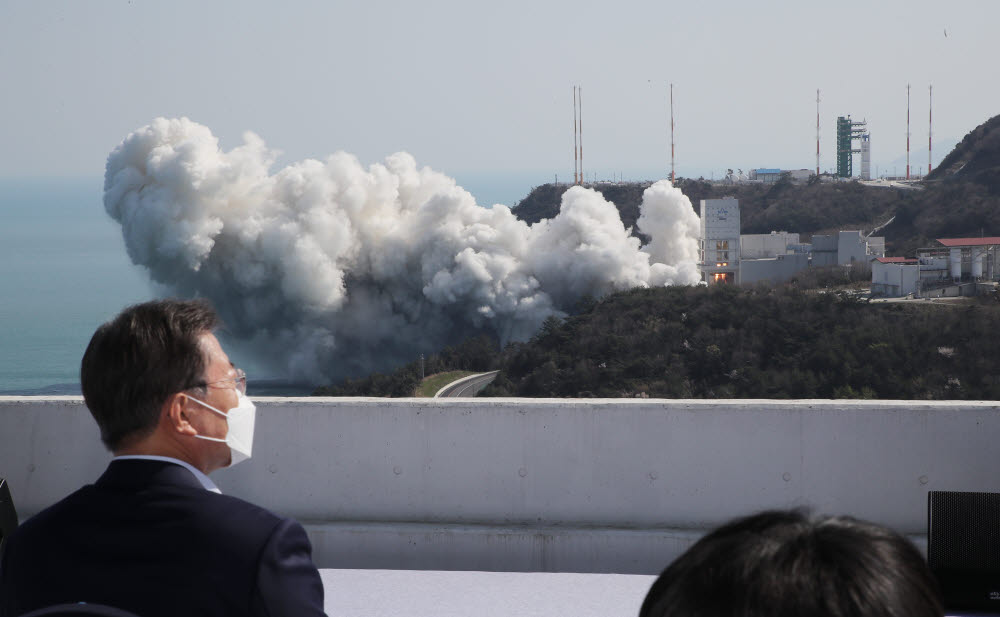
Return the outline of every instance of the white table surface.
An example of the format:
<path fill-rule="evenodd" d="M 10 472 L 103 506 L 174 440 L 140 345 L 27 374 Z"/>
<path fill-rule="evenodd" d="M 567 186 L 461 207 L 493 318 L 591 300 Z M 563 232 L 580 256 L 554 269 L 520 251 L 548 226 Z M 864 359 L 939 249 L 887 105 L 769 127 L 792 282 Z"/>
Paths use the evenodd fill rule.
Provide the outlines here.
<path fill-rule="evenodd" d="M 321 574 L 325 590 L 325 611 L 332 617 L 540 617 L 572 615 L 576 617 L 634 617 L 656 576 L 608 574 L 480 572 L 457 571 L 357 570 L 322 569 Z"/>

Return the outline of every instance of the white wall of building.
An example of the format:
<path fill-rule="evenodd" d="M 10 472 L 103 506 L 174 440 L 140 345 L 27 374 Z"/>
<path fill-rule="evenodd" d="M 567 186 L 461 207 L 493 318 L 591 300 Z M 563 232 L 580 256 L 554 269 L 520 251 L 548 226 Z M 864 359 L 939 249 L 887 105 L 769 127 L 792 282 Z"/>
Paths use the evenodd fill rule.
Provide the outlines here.
<path fill-rule="evenodd" d="M 887 297 L 901 297 L 911 294 L 918 296 L 920 276 L 920 266 L 916 264 L 882 263 L 876 260 L 872 262 L 872 283 L 871 290 L 872 294 Z"/>
<path fill-rule="evenodd" d="M 782 255 L 772 258 L 741 260 L 740 265 L 740 284 L 746 286 L 766 281 L 773 284 L 781 283 L 789 280 L 797 274 L 809 267 L 809 256 L 803 253 Z"/>
<path fill-rule="evenodd" d="M 861 180 L 872 180 L 871 167 L 870 135 L 866 134 L 861 137 L 860 149 L 861 151 Z"/>
<path fill-rule="evenodd" d="M 869 259 L 880 257 L 885 257 L 885 237 L 880 237 L 871 236 L 866 239 L 868 245 L 867 250 Z"/>
<path fill-rule="evenodd" d="M 885 245 L 884 237 L 864 237 L 861 231 L 853 230 L 838 231 L 837 236 L 816 234 L 812 236 L 812 266 L 849 265 L 853 263 L 867 264 L 872 258 L 884 256 Z"/>
<path fill-rule="evenodd" d="M 794 182 L 800 183 L 808 181 L 811 176 L 815 175 L 814 170 L 806 169 L 800 169 L 796 170 L 788 170 L 784 172 L 789 174 L 791 180 Z"/>
<path fill-rule="evenodd" d="M 882 523 L 908 534 L 924 533 L 927 490 L 1000 491 L 995 439 L 1000 421 L 996 402 L 563 399 L 394 399 L 259 398 L 253 459 L 213 475 L 222 490 L 305 522 L 321 567 L 656 573 L 699 535 L 729 518 L 765 508 L 807 506 L 826 513 L 845 513 Z M 94 422 L 78 397 L 0 397 L 0 474 L 8 479 L 20 516 L 29 516 L 99 476 L 111 456 L 101 446 Z"/>
<path fill-rule="evenodd" d="M 861 231 L 855 231 L 839 231 L 837 237 L 838 243 L 837 245 L 838 265 L 849 265 L 853 263 L 867 263 L 868 259 L 867 246 Z"/>
<path fill-rule="evenodd" d="M 789 252 L 789 245 L 799 244 L 799 234 L 782 231 L 773 231 L 768 234 L 744 234 L 740 236 L 740 259 L 751 259 L 772 258 Z"/>
<path fill-rule="evenodd" d="M 837 265 L 837 258 L 838 238 L 831 235 L 825 235 L 815 234 L 811 238 L 812 248 L 811 256 L 812 258 L 812 266 L 817 267 Z"/>

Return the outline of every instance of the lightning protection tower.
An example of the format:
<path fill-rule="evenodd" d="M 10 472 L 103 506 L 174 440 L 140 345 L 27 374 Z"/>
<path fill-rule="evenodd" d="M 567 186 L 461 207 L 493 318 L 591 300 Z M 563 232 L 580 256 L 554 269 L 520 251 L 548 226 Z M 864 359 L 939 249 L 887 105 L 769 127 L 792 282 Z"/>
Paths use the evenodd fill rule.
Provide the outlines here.
<path fill-rule="evenodd" d="M 850 115 L 846 117 L 838 117 L 837 122 L 837 177 L 849 178 L 853 176 L 853 154 L 862 152 L 860 148 L 853 148 L 853 142 L 861 140 L 866 133 L 866 121 L 852 121 Z"/>

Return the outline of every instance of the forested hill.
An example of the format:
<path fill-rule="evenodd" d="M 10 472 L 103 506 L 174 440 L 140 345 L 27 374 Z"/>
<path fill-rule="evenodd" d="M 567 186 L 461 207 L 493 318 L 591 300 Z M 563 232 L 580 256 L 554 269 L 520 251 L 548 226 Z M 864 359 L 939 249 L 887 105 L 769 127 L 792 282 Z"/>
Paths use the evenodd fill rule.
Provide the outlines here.
<path fill-rule="evenodd" d="M 582 307 L 579 314 L 562 319 L 550 318 L 532 340 L 498 349 L 496 342 L 481 336 L 427 357 L 427 373 L 461 369 L 479 372 L 500 368 L 500 376 L 479 396 L 560 397 L 747 398 L 847 398 L 1000 400 L 1000 349 L 987 334 L 1000 329 L 1000 303 L 994 295 L 957 304 L 939 305 L 928 302 L 869 303 L 847 293 L 804 291 L 794 284 L 776 289 L 742 289 L 729 285 L 638 289 L 616 293 Z M 338 396 L 412 396 L 421 374 L 418 362 L 386 375 L 379 374 L 317 390 L 316 394 Z"/>
<path fill-rule="evenodd" d="M 968 133 L 964 138 L 926 179 L 933 181 L 974 181 L 995 186 L 1000 180 L 1000 116 L 995 116 Z"/>
<path fill-rule="evenodd" d="M 1000 378 L 994 368 L 1000 364 L 1000 348 L 985 334 L 1000 329 L 1000 306 L 993 297 L 962 306 L 944 306 L 921 303 L 870 304 L 845 294 L 804 292 L 792 286 L 771 290 L 746 290 L 720 285 L 708 287 L 675 287 L 631 290 L 606 297 L 580 314 L 561 320 L 551 318 L 531 341 L 506 347 L 499 359 L 500 376 L 480 396 L 565 397 L 768 398 L 1000 399 Z"/>
<path fill-rule="evenodd" d="M 701 199 L 719 198 L 729 196 L 739 198 L 743 233 L 766 233 L 779 230 L 811 233 L 835 229 L 845 225 L 869 230 L 885 222 L 909 195 L 904 190 L 888 189 L 869 189 L 856 182 L 829 182 L 810 185 L 795 185 L 789 182 L 770 184 L 722 184 L 681 178 L 675 183 L 691 201 L 696 213 Z M 521 219 L 531 223 L 558 214 L 561 196 L 571 186 L 547 184 L 537 187 L 514 208 L 513 212 Z M 617 205 L 625 227 L 635 227 L 643 192 L 650 183 L 628 183 L 622 184 L 599 183 L 584 185 L 602 193 L 607 200 Z"/>
<path fill-rule="evenodd" d="M 784 230 L 807 235 L 845 229 L 860 229 L 868 232 L 895 216 L 893 223 L 878 233 L 886 237 L 887 254 L 911 257 L 917 248 L 932 245 L 937 237 L 1000 235 L 1000 116 L 996 116 L 970 132 L 918 189 L 876 187 L 854 182 L 814 182 L 800 186 L 784 181 L 773 184 L 725 184 L 678 178 L 676 184 L 691 201 L 696 212 L 701 199 L 733 196 L 740 200 L 742 232 L 748 234 Z M 535 188 L 512 211 L 527 223 L 553 217 L 558 211 L 562 194 L 570 186 L 547 184 Z M 643 191 L 649 183 L 619 184 L 597 184 L 587 186 L 600 192 L 618 207 L 625 225 L 635 227 Z"/>

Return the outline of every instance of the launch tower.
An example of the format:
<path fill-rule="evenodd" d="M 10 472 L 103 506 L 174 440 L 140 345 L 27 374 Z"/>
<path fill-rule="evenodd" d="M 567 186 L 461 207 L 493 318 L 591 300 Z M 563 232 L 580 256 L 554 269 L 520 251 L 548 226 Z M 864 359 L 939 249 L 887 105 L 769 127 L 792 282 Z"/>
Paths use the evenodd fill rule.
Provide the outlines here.
<path fill-rule="evenodd" d="M 866 121 L 852 121 L 850 115 L 846 117 L 838 117 L 837 122 L 837 177 L 851 178 L 853 174 L 853 154 L 862 152 L 861 148 L 853 149 L 853 141 L 868 141 L 867 126 Z"/>

